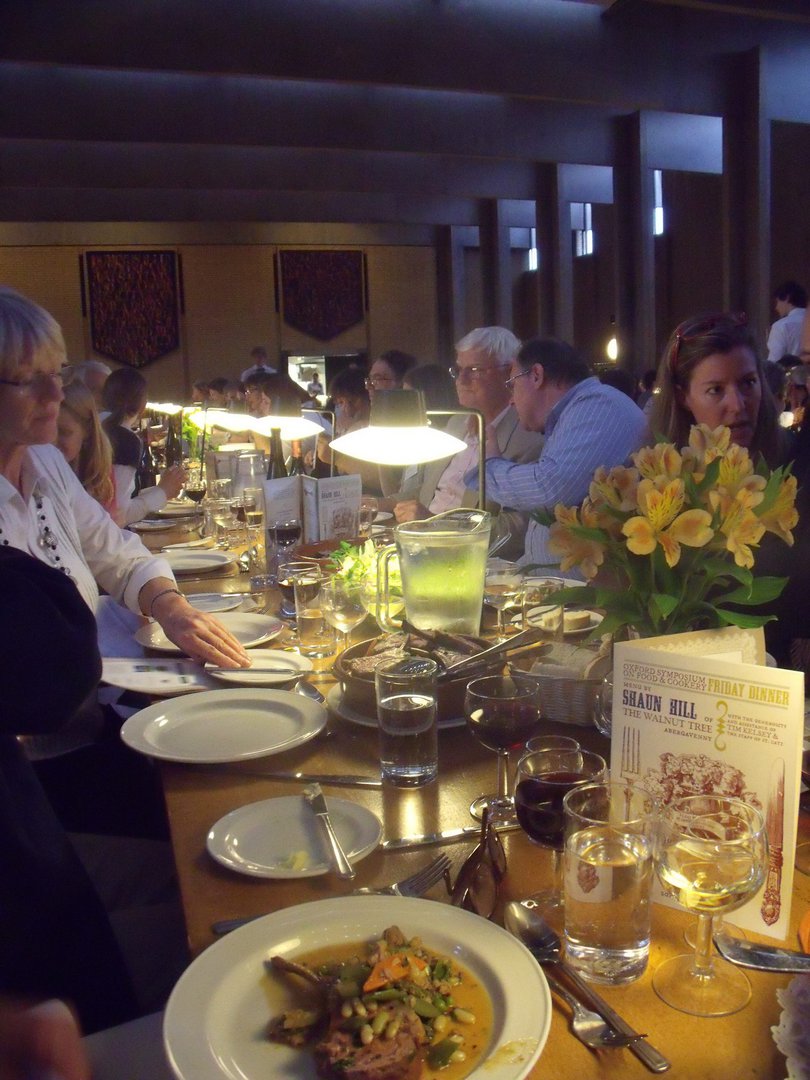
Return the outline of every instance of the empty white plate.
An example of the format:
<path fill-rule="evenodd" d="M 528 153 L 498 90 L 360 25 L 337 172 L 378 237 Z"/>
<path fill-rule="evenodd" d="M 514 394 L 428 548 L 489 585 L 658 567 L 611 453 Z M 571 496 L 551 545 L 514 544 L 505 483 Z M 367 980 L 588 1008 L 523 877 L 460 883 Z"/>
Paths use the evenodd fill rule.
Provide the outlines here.
<path fill-rule="evenodd" d="M 233 762 L 267 756 L 293 748 L 316 736 L 326 724 L 327 711 L 320 703 L 291 692 L 268 689 L 229 688 L 203 692 L 154 704 L 136 713 L 125 722 L 121 730 L 122 739 L 131 748 L 146 755 L 168 761 L 191 763 Z"/>
<path fill-rule="evenodd" d="M 208 612 L 221 612 L 233 610 L 238 607 L 246 599 L 245 594 L 238 594 L 226 595 L 214 593 L 187 594 L 186 598 L 190 604 L 198 610 Z"/>
<path fill-rule="evenodd" d="M 228 669 L 209 664 L 204 665 L 206 672 L 218 679 L 231 683 L 242 685 L 277 685 L 285 683 L 313 669 L 313 665 L 311 660 L 298 654 L 277 649 L 254 649 L 250 651 L 251 668 Z"/>
<path fill-rule="evenodd" d="M 233 552 L 213 550 L 176 549 L 170 551 L 166 551 L 160 556 L 167 561 L 174 573 L 203 573 L 220 569 L 236 560 L 236 556 Z"/>
<path fill-rule="evenodd" d="M 238 808 L 223 817 L 208 831 L 207 850 L 218 862 L 240 873 L 263 878 L 297 878 L 318 876 L 329 872 L 328 843 L 313 811 L 301 796 L 287 796 L 261 801 Z M 352 862 L 357 862 L 378 847 L 382 834 L 382 826 L 378 818 L 365 807 L 330 795 L 326 801 L 331 821 L 342 847 Z"/>
<path fill-rule="evenodd" d="M 246 649 L 271 639 L 279 634 L 283 627 L 283 623 L 275 617 L 260 614 L 237 612 L 227 612 L 217 615 L 217 619 Z M 159 623 L 151 622 L 137 629 L 134 638 L 141 645 L 161 652 L 182 654 L 182 650 L 168 638 Z"/>

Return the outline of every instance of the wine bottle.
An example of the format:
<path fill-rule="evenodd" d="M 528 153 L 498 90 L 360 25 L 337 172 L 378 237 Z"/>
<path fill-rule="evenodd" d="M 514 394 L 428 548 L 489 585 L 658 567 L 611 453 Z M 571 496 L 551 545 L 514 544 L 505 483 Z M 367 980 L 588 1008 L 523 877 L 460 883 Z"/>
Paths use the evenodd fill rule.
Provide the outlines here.
<path fill-rule="evenodd" d="M 301 440 L 294 440 L 291 445 L 291 455 L 287 463 L 287 472 L 289 476 L 300 475 L 304 475 L 306 471 L 302 450 Z"/>
<path fill-rule="evenodd" d="M 168 426 L 165 447 L 165 463 L 167 468 L 182 465 L 183 461 L 182 445 L 177 428 L 179 421 L 179 417 L 170 417 L 168 421 Z"/>
<path fill-rule="evenodd" d="M 136 473 L 134 495 L 147 488 L 155 486 L 157 482 L 157 469 L 156 464 L 149 441 L 148 433 L 144 431 L 142 435 L 142 451 Z"/>
<path fill-rule="evenodd" d="M 271 428 L 271 442 L 267 473 L 268 480 L 284 477 L 288 475 L 284 461 L 279 428 Z"/>

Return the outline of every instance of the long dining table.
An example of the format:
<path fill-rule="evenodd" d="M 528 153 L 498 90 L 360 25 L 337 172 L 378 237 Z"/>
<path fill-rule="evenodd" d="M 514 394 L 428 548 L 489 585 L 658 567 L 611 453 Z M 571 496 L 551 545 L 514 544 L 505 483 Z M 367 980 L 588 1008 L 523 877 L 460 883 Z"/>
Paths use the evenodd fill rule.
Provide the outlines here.
<path fill-rule="evenodd" d="M 244 876 L 219 865 L 206 853 L 206 835 L 213 824 L 231 810 L 261 800 L 300 793 L 302 784 L 263 777 L 262 769 L 379 775 L 376 732 L 351 721 L 339 707 L 330 711 L 326 730 L 306 744 L 267 759 L 229 764 L 197 765 L 162 762 L 160 768 L 191 953 L 196 957 L 214 941 L 213 921 L 258 915 L 306 902 L 344 896 L 359 886 L 380 886 L 402 878 L 442 850 L 458 865 L 476 842 L 472 839 L 447 845 L 385 851 L 379 848 L 356 864 L 356 879 L 347 882 L 330 873 L 317 877 L 270 880 Z M 651 958 L 645 976 L 624 987 L 598 987 L 606 1000 L 671 1061 L 670 1076 L 690 1080 L 783 1079 L 787 1074 L 785 1059 L 774 1044 L 770 1028 L 779 1022 L 780 1008 L 776 995 L 792 976 L 749 971 L 753 998 L 743 1010 L 728 1017 L 705 1019 L 678 1012 L 660 1001 L 650 984 L 653 970 L 667 958 L 689 950 L 683 936 L 694 917 L 681 910 L 653 905 Z M 382 822 L 384 840 L 474 825 L 468 809 L 473 797 L 496 786 L 496 755 L 482 747 L 461 723 L 439 731 L 439 781 L 417 789 L 323 787 L 325 794 L 351 800 L 371 810 Z M 549 1036 L 541 1057 L 529 1075 L 535 1080 L 645 1077 L 649 1071 L 628 1049 L 589 1051 L 570 1034 L 568 1009 L 555 1000 Z M 499 921 L 504 901 L 526 897 L 549 881 L 550 853 L 532 844 L 521 831 L 503 832 L 508 867 L 494 919 Z M 215 576 L 178 579 L 183 592 L 247 592 L 248 578 L 231 568 Z M 543 722 L 542 731 L 571 735 L 609 759 L 609 742 L 591 726 Z M 795 872 L 788 947 L 797 948 L 797 925 L 810 906 L 810 876 Z M 330 658 L 318 660 L 308 680 L 326 696 L 334 684 Z M 800 818 L 800 838 L 810 839 L 810 814 Z M 438 902 L 449 902 L 443 883 L 428 894 Z M 280 648 L 291 647 L 284 633 L 271 644 Z M 264 598 L 271 612 L 278 598 L 271 592 Z"/>

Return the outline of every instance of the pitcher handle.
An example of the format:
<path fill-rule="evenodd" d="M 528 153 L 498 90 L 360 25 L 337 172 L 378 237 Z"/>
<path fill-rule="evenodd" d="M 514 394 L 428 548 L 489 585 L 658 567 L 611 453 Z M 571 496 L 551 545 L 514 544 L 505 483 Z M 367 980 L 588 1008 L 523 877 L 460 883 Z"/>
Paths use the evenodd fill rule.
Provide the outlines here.
<path fill-rule="evenodd" d="M 389 566 L 391 558 L 397 553 L 396 545 L 391 544 L 378 553 L 376 583 L 377 589 L 376 618 L 382 630 L 391 633 L 396 633 L 401 629 L 401 625 L 391 620 L 388 614 L 389 610 Z"/>

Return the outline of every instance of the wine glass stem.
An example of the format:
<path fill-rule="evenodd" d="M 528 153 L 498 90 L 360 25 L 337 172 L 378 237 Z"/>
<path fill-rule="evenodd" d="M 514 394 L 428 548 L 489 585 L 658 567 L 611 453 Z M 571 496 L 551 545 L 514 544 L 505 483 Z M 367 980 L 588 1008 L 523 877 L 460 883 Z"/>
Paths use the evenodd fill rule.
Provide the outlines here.
<path fill-rule="evenodd" d="M 710 914 L 701 913 L 698 917 L 698 921 L 695 948 L 695 972 L 698 977 L 710 978 L 712 974 L 713 919 Z"/>
<path fill-rule="evenodd" d="M 498 638 L 501 639 L 503 638 L 503 617 L 502 610 L 499 606 L 496 609 L 496 633 Z"/>
<path fill-rule="evenodd" d="M 508 750 L 498 750 L 498 800 L 504 802 L 508 797 L 508 771 L 509 759 Z"/>

